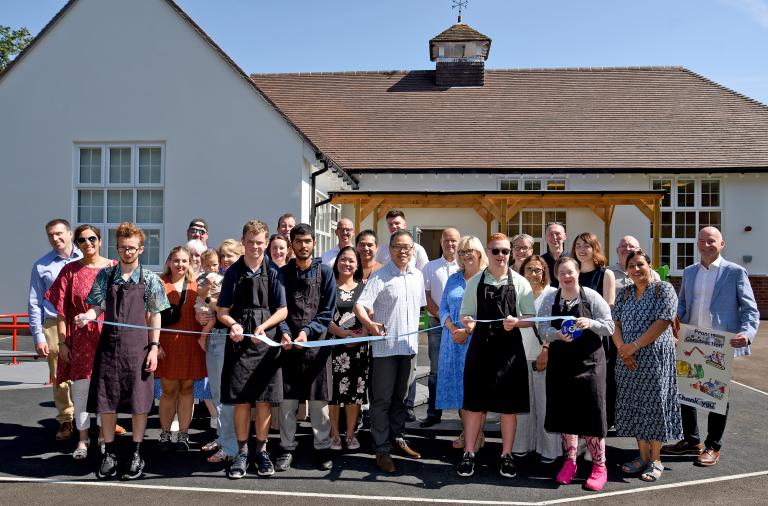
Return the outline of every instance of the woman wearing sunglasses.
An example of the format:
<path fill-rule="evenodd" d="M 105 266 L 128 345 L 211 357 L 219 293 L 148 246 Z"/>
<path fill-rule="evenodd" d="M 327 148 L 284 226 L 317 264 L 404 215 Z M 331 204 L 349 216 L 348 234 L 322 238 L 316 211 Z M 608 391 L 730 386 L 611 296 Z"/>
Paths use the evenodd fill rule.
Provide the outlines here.
<path fill-rule="evenodd" d="M 98 272 L 105 267 L 116 265 L 115 261 L 100 256 L 101 240 L 100 230 L 94 226 L 85 224 L 78 227 L 74 234 L 77 245 L 83 254 L 83 258 L 64 267 L 51 287 L 46 294 L 46 298 L 54 305 L 58 314 L 57 321 L 60 343 L 60 348 L 57 372 L 57 384 L 68 380 L 72 381 L 71 391 L 73 400 L 75 425 L 79 431 L 79 441 L 73 455 L 73 459 L 80 460 L 86 459 L 90 440 L 88 434 L 90 423 L 90 414 L 86 411 L 86 406 L 95 353 L 102 327 L 101 323 L 78 328 L 74 323 L 74 317 L 88 310 L 90 306 L 85 302 Z M 103 314 L 98 319 L 103 321 Z"/>

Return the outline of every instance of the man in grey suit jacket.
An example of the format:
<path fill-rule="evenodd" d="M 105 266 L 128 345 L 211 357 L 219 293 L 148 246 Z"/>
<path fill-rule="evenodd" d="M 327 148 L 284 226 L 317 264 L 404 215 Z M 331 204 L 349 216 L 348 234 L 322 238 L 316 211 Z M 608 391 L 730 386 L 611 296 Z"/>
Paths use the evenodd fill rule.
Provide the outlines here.
<path fill-rule="evenodd" d="M 746 270 L 737 264 L 724 260 L 720 255 L 725 243 L 719 230 L 714 227 L 705 227 L 699 231 L 697 246 L 700 254 L 700 262 L 684 269 L 677 311 L 681 321 L 699 327 L 725 331 L 737 334 L 731 341 L 736 356 L 745 356 L 750 354 L 749 346 L 755 338 L 759 323 L 759 314 L 751 285 Z M 702 449 L 698 427 L 696 408 L 682 404 L 681 409 L 683 428 L 685 439 L 673 445 L 667 445 L 662 448 L 662 453 L 670 455 L 698 455 L 696 464 L 702 466 L 713 466 L 719 462 L 721 443 L 725 428 L 729 406 L 724 414 L 710 412 L 708 418 L 708 434 Z"/>

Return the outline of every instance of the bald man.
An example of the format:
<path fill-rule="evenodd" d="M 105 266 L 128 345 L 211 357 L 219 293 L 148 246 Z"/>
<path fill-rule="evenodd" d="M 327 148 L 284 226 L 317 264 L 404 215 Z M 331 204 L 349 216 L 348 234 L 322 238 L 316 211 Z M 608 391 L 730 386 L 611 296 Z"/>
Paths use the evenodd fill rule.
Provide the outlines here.
<path fill-rule="evenodd" d="M 681 322 L 698 327 L 724 331 L 737 334 L 730 342 L 737 357 L 751 354 L 749 346 L 755 338 L 759 324 L 759 313 L 747 272 L 743 267 L 722 258 L 721 253 L 726 244 L 719 230 L 714 227 L 704 227 L 698 234 L 697 246 L 701 261 L 684 269 L 677 311 Z M 723 437 L 730 405 L 726 409 L 726 414 L 708 413 L 708 434 L 702 447 L 698 428 L 696 408 L 686 405 L 681 405 L 684 439 L 675 444 L 662 446 L 662 453 L 668 455 L 697 455 L 696 465 L 708 467 L 716 465 L 719 461 Z"/>
<path fill-rule="evenodd" d="M 430 427 L 441 422 L 442 410 L 436 409 L 436 390 L 439 361 L 439 354 L 442 331 L 439 315 L 439 310 L 443 292 L 449 276 L 460 270 L 456 258 L 460 234 L 456 228 L 450 227 L 442 231 L 441 238 L 442 256 L 427 263 L 422 270 L 429 318 L 429 326 L 432 330 L 428 331 L 428 352 L 430 364 L 430 371 L 428 377 L 428 389 L 429 393 L 427 417 L 421 424 L 422 427 Z"/>
<path fill-rule="evenodd" d="M 621 238 L 616 249 L 617 257 L 617 262 L 610 267 L 615 276 L 616 296 L 618 297 L 624 289 L 626 287 L 633 284 L 626 272 L 626 262 L 630 253 L 641 249 L 638 239 L 632 236 L 628 235 Z M 656 281 L 660 280 L 658 273 L 652 270 L 653 279 Z"/>
<path fill-rule="evenodd" d="M 341 218 L 337 223 L 335 234 L 339 240 L 337 246 L 325 252 L 321 257 L 322 263 L 332 268 L 335 262 L 335 260 L 341 249 L 347 246 L 354 246 L 353 241 L 355 234 L 354 225 L 351 219 L 345 218 Z"/>

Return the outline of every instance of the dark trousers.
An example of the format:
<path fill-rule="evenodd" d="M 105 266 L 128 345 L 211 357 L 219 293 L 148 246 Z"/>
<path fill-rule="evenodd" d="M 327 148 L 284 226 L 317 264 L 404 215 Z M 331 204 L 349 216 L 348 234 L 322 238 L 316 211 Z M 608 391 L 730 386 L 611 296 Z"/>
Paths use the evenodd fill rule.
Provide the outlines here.
<path fill-rule="evenodd" d="M 375 453 L 380 454 L 390 453 L 392 439 L 403 437 L 407 415 L 406 400 L 409 386 L 413 379 L 413 371 L 415 359 L 415 355 L 399 355 L 386 357 L 373 357 L 371 361 L 370 384 L 370 428 Z"/>
<path fill-rule="evenodd" d="M 429 318 L 429 327 L 438 327 L 431 330 L 427 333 L 428 341 L 428 353 L 430 365 L 430 369 L 428 377 L 428 392 L 429 396 L 428 403 L 427 416 L 432 418 L 441 419 L 442 414 L 442 410 L 436 409 L 436 391 L 440 349 L 440 345 L 442 334 L 442 328 L 438 319 L 431 316 Z"/>
<path fill-rule="evenodd" d="M 728 403 L 725 414 L 720 414 L 710 411 L 708 415 L 708 433 L 704 444 L 706 448 L 712 448 L 720 452 L 726 424 L 728 412 L 731 407 Z M 685 440 L 693 444 L 700 444 L 700 434 L 698 426 L 696 408 L 686 405 L 681 405 L 682 424 Z"/>

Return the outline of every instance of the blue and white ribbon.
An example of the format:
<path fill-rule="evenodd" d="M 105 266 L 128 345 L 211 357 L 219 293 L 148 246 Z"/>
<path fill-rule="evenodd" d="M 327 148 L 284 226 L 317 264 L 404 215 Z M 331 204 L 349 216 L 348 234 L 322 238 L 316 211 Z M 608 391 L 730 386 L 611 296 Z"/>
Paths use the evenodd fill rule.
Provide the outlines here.
<path fill-rule="evenodd" d="M 442 328 L 442 326 L 435 326 L 430 328 L 394 335 L 365 336 L 342 338 L 334 338 L 316 341 L 296 342 L 291 340 L 290 344 L 306 348 L 316 348 L 320 347 L 353 344 L 377 341 L 387 339 L 396 339 L 437 329 Z M 147 326 L 90 319 L 83 320 L 118 327 L 137 329 L 150 331 L 155 330 L 163 332 L 174 333 L 200 335 L 206 334 L 205 332 Z M 265 334 L 257 334 L 244 333 L 242 337 L 256 339 L 272 347 L 278 347 L 284 344 L 268 338 Z M 556 320 L 570 320 L 576 318 L 569 316 L 555 316 L 551 317 L 533 317 L 521 318 L 520 321 L 533 322 L 546 322 Z M 503 322 L 505 318 L 490 320 L 473 320 L 477 323 L 486 323 Z"/>

